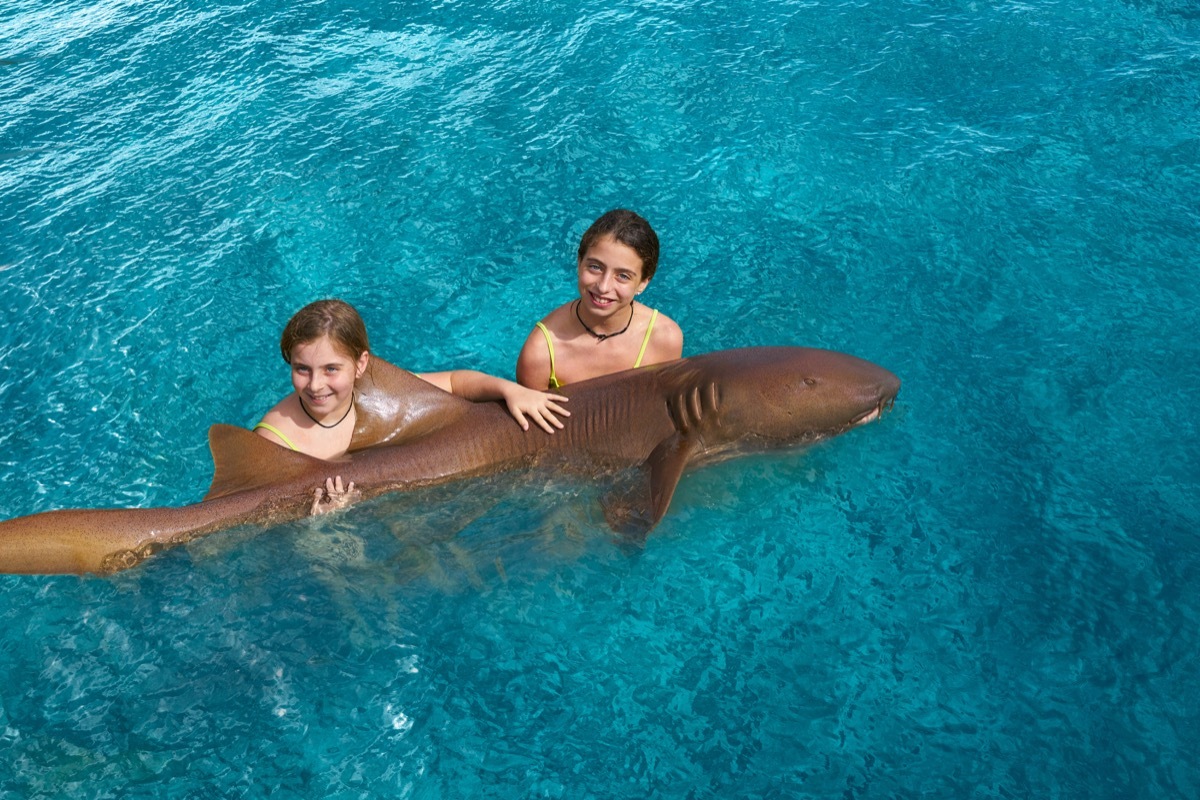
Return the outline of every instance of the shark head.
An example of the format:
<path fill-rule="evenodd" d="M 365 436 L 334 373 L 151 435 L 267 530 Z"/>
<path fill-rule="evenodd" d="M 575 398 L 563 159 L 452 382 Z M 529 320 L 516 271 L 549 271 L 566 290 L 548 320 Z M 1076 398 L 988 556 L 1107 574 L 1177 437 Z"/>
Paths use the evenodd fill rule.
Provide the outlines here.
<path fill-rule="evenodd" d="M 693 382 L 692 396 L 677 403 L 671 414 L 679 421 L 700 429 L 708 448 L 745 442 L 770 447 L 804 443 L 833 436 L 875 419 L 892 406 L 900 387 L 900 381 L 892 372 L 858 357 L 826 350 L 789 347 L 738 350 L 735 358 L 712 359 L 711 365 L 703 355 L 687 360 L 697 376 L 703 374 L 703 382 Z"/>

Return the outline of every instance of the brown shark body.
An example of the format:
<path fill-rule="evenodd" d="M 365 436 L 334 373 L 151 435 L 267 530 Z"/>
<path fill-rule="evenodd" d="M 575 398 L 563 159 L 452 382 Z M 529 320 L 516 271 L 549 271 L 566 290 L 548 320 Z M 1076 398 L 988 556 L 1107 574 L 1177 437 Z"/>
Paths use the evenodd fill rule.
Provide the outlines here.
<path fill-rule="evenodd" d="M 893 402 L 901 382 L 889 371 L 853 356 L 809 348 L 782 347 L 721 351 L 603 377 L 564 387 L 572 417 L 552 436 L 536 428 L 523 432 L 499 404 L 464 402 L 377 358 L 359 387 L 358 420 L 349 456 L 338 462 L 323 461 L 283 449 L 244 429 L 215 424 L 209 432 L 215 467 L 213 483 L 204 501 L 178 508 L 69 510 L 46 512 L 0 522 L 0 573 L 109 573 L 131 567 L 157 551 L 218 530 L 246 524 L 270 525 L 308 515 L 314 489 L 335 473 L 356 484 L 366 497 L 516 469 L 548 467 L 585 475 L 641 467 L 645 486 L 614 518 L 625 528 L 647 531 L 663 518 L 683 470 L 742 452 L 799 445 L 834 436 L 879 416 Z"/>

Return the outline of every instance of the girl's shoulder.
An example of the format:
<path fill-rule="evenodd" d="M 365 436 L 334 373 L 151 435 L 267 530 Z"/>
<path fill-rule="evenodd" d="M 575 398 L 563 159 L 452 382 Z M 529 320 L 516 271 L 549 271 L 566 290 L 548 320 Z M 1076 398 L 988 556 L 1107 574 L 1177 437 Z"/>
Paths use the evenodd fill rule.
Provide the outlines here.
<path fill-rule="evenodd" d="M 561 349 L 570 330 L 567 326 L 567 319 L 573 319 L 571 309 L 571 301 L 553 309 L 531 328 L 519 352 L 515 369 L 517 382 L 526 387 L 544 390 L 554 369 L 552 352 L 556 346 Z"/>
<path fill-rule="evenodd" d="M 651 332 L 650 349 L 655 362 L 673 360 L 682 356 L 683 334 L 681 327 L 671 318 L 659 310 L 653 324 L 654 326 Z"/>
<path fill-rule="evenodd" d="M 296 416 L 298 409 L 297 401 L 294 394 L 289 394 L 265 413 L 253 429 L 258 435 L 294 450 L 303 450 L 306 433 L 297 423 Z"/>
<path fill-rule="evenodd" d="M 660 332 L 665 335 L 677 336 L 682 341 L 682 330 L 678 323 L 660 310 L 655 309 L 651 309 L 652 312 L 657 310 L 657 316 L 654 323 L 655 327 L 653 332 L 657 336 Z"/>

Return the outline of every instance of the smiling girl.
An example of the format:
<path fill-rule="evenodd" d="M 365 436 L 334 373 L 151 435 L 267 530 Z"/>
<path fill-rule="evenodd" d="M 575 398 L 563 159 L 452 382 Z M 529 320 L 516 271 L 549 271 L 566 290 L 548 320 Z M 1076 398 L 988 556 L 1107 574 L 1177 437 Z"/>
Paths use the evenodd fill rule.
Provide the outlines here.
<path fill-rule="evenodd" d="M 528 336 L 517 360 L 516 377 L 523 386 L 538 389 L 549 389 L 614 372 L 677 359 L 682 355 L 683 333 L 673 320 L 635 300 L 655 274 L 659 252 L 658 238 L 647 221 L 632 211 L 617 208 L 599 217 L 583 235 L 578 249 L 577 282 L 579 297 L 549 312 Z"/>
<path fill-rule="evenodd" d="M 280 339 L 281 354 L 290 367 L 294 390 L 266 413 L 253 429 L 261 436 L 281 446 L 326 460 L 339 457 L 348 451 L 357 420 L 354 398 L 355 382 L 364 375 L 371 358 L 365 326 L 356 309 L 339 299 L 315 301 L 297 312 L 287 324 Z M 565 397 L 529 389 L 513 382 L 468 369 L 417 375 L 432 385 L 471 401 L 503 400 L 519 425 L 528 431 L 530 421 L 550 433 L 563 426 L 557 415 L 570 416 L 560 404 Z"/>

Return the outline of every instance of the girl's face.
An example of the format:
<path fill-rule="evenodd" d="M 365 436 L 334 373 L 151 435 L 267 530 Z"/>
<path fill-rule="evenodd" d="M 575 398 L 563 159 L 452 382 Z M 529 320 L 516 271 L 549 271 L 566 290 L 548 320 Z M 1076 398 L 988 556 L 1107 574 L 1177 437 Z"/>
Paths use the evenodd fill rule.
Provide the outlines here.
<path fill-rule="evenodd" d="M 328 336 L 323 336 L 315 340 L 297 345 L 291 352 L 291 374 L 294 388 L 313 412 L 326 413 L 343 409 L 351 400 L 355 381 L 363 374 L 370 356 L 365 351 L 357 361 L 338 348 Z"/>
<path fill-rule="evenodd" d="M 610 234 L 600 238 L 590 246 L 578 263 L 578 288 L 582 305 L 595 315 L 607 317 L 630 305 L 637 293 L 643 290 L 648 283 L 642 276 L 642 258 L 630 247 L 617 241 Z"/>

